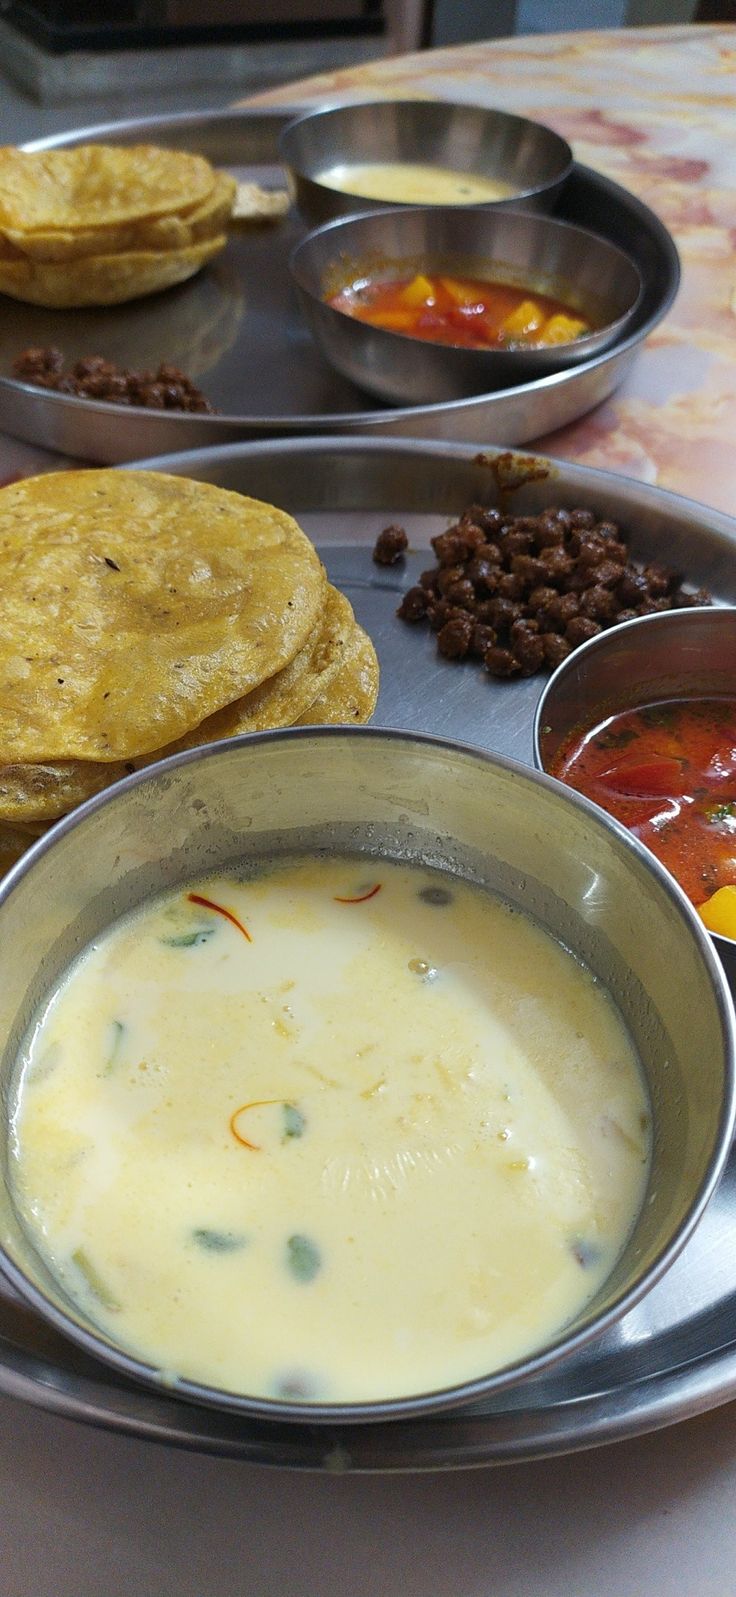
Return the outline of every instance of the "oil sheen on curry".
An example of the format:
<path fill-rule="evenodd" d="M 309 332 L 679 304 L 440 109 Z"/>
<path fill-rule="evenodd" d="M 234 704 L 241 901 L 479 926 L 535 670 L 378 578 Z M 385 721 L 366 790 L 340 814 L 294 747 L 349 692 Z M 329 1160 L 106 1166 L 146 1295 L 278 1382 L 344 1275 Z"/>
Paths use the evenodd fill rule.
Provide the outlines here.
<path fill-rule="evenodd" d="M 561 300 L 525 287 L 500 281 L 421 271 L 410 276 L 359 278 L 328 297 L 327 303 L 334 309 L 378 328 L 418 339 L 458 347 L 505 350 L 549 348 L 574 342 L 592 331 L 592 323 Z"/>
<path fill-rule="evenodd" d="M 332 858 L 284 861 L 247 880 L 220 876 L 161 899 L 114 926 L 75 965 L 36 1025 L 22 1061 L 13 1117 L 15 1189 L 24 1222 L 68 1292 L 117 1343 L 166 1374 L 257 1397 L 327 1403 L 373 1401 L 441 1389 L 484 1375 L 542 1347 L 581 1309 L 610 1272 L 640 1209 L 648 1169 L 649 1107 L 637 1058 L 615 1008 L 590 973 L 532 922 L 479 889 L 420 867 Z"/>
<path fill-rule="evenodd" d="M 595 801 L 630 829 L 674 875 L 710 930 L 736 939 L 736 699 L 722 696 L 685 699 L 664 699 L 613 714 L 591 728 L 571 733 L 551 764 L 551 772 Z"/>

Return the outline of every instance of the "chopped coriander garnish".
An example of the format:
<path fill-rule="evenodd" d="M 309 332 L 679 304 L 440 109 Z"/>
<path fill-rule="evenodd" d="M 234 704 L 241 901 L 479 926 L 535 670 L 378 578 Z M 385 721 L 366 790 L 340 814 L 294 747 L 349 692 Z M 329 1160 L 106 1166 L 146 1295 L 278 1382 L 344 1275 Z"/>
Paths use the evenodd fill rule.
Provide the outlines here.
<path fill-rule="evenodd" d="M 186 933 L 164 937 L 160 939 L 167 947 L 182 948 L 196 946 L 205 942 L 214 935 L 217 929 L 215 925 L 198 928 Z"/>
<path fill-rule="evenodd" d="M 604 750 L 625 748 L 638 734 L 632 729 L 623 728 L 618 731 L 611 731 L 602 733 L 594 739 L 595 746 Z"/>
<path fill-rule="evenodd" d="M 601 1259 L 601 1250 L 596 1244 L 580 1238 L 574 1238 L 570 1244 L 570 1250 L 579 1265 L 585 1270 L 598 1264 Z"/>
<path fill-rule="evenodd" d="M 193 1229 L 191 1235 L 193 1241 L 204 1250 L 215 1253 L 227 1253 L 237 1251 L 245 1247 L 248 1239 L 242 1234 L 205 1227 Z"/>
<path fill-rule="evenodd" d="M 287 1240 L 287 1264 L 290 1271 L 297 1280 L 304 1283 L 311 1282 L 319 1272 L 322 1264 L 322 1260 L 320 1251 L 316 1244 L 308 1237 L 300 1234 L 294 1234 Z"/>
<path fill-rule="evenodd" d="M 282 1105 L 283 1123 L 283 1133 L 282 1140 L 302 1138 L 306 1127 L 306 1119 L 301 1110 L 294 1104 L 287 1102 Z"/>
<path fill-rule="evenodd" d="M 116 1019 L 111 1022 L 110 1033 L 111 1039 L 109 1051 L 102 1071 L 103 1075 L 108 1076 L 113 1072 L 119 1061 L 120 1051 L 126 1028 L 121 1021 Z"/>
<path fill-rule="evenodd" d="M 707 818 L 709 822 L 721 822 L 727 820 L 736 818 L 736 801 L 729 801 L 718 804 L 709 805 L 706 811 Z"/>

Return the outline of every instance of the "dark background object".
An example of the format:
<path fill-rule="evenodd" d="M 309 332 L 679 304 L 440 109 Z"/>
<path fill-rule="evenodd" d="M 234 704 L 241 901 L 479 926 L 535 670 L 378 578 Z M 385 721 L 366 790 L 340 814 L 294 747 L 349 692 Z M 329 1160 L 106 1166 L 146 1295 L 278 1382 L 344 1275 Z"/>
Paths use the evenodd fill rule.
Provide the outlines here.
<path fill-rule="evenodd" d="M 697 22 L 736 22 L 736 0 L 701 0 L 696 8 L 693 20 Z"/>
<path fill-rule="evenodd" d="M 17 30 L 51 53 L 60 54 L 82 49 L 107 50 L 244 41 L 381 35 L 386 31 L 382 0 L 209 0 L 205 8 L 199 0 L 118 0 L 112 12 L 107 0 L 3 0 L 0 12 Z"/>

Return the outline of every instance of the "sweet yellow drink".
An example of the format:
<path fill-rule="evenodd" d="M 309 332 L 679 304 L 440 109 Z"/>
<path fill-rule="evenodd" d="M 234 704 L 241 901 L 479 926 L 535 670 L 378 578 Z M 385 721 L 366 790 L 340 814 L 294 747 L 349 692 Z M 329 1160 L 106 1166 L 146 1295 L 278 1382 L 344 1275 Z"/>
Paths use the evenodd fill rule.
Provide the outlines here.
<path fill-rule="evenodd" d="M 133 1354 L 174 1375 L 251 1395 L 331 1402 L 373 1400 L 435 1390 L 481 1376 L 546 1344 L 581 1307 L 610 1272 L 640 1208 L 648 1169 L 650 1112 L 637 1057 L 613 1004 L 588 971 L 525 916 L 450 876 L 377 860 L 287 860 L 249 880 L 218 877 L 161 899 L 114 926 L 74 966 L 38 1022 L 23 1059 L 13 1120 L 16 1194 L 26 1224 L 58 1277 L 98 1324 Z"/>

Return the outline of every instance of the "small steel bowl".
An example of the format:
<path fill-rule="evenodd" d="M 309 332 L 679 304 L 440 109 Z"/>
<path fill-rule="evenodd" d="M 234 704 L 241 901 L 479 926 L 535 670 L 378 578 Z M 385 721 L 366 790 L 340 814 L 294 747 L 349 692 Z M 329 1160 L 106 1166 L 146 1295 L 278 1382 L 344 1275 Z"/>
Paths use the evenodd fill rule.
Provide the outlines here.
<path fill-rule="evenodd" d="M 661 698 L 696 698 L 700 696 L 734 695 L 736 680 L 736 607 L 696 607 L 637 618 L 607 630 L 574 651 L 551 676 L 539 700 L 534 723 L 534 758 L 540 769 L 548 772 L 554 766 L 556 755 L 572 732 L 592 727 L 614 713 L 642 706 Z M 715 933 L 709 933 L 724 967 L 732 991 L 736 996 L 736 941 Z"/>
<path fill-rule="evenodd" d="M 441 101 L 401 100 L 356 103 L 309 111 L 289 124 L 280 136 L 279 149 L 299 209 L 310 226 L 365 210 L 367 205 L 392 208 L 396 201 L 372 201 L 334 189 L 321 175 L 356 162 L 373 164 L 397 161 L 437 166 L 510 184 L 514 192 L 503 200 L 487 202 L 495 208 L 523 205 L 526 210 L 551 210 L 573 166 L 572 149 L 562 137 L 543 125 L 506 112 L 478 106 Z"/>
<path fill-rule="evenodd" d="M 406 404 L 443 402 L 526 382 L 596 356 L 621 336 L 634 314 L 642 292 L 641 276 L 633 261 L 613 244 L 588 231 L 544 216 L 480 207 L 398 207 L 334 221 L 310 233 L 294 250 L 289 263 L 302 309 L 316 343 L 331 366 L 380 399 Z M 328 305 L 327 298 L 356 281 L 408 277 L 421 270 L 498 280 L 555 297 L 587 317 L 597 329 L 573 342 L 544 349 L 497 349 L 469 348 L 429 341 L 370 325 Z"/>
<path fill-rule="evenodd" d="M 9 873 L 0 890 L 0 1099 L 4 1121 L 0 1145 L 0 1266 L 12 1285 L 56 1328 L 123 1374 L 170 1395 L 265 1419 L 336 1424 L 414 1416 L 480 1399 L 547 1370 L 622 1316 L 666 1270 L 689 1237 L 719 1178 L 729 1152 L 734 1120 L 734 1013 L 724 976 L 700 921 L 673 880 L 644 849 L 596 806 L 541 773 L 472 748 L 411 734 L 377 729 L 322 728 L 261 734 L 184 753 L 127 778 L 59 823 Z M 207 1387 L 158 1370 L 109 1337 L 50 1273 L 14 1206 L 10 1128 L 19 1052 L 30 1028 L 74 958 L 114 920 L 161 892 L 248 862 L 317 850 L 386 859 L 429 865 L 488 888 L 532 917 L 589 967 L 617 1004 L 641 1058 L 652 1104 L 653 1150 L 648 1190 L 631 1234 L 608 1280 L 574 1319 L 534 1355 L 462 1385 L 380 1402 L 333 1405 L 263 1398 Z"/>

